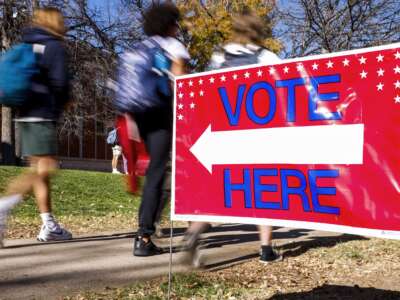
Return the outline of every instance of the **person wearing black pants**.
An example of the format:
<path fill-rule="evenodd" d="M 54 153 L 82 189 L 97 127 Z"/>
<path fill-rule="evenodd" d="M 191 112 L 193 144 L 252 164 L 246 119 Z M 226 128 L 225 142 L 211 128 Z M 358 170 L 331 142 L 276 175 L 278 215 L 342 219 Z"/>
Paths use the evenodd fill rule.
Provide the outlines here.
<path fill-rule="evenodd" d="M 171 146 L 172 132 L 172 108 L 168 108 L 156 110 L 141 114 L 135 115 L 135 119 L 138 125 L 139 131 L 145 145 L 150 158 L 150 162 L 146 173 L 146 177 L 142 195 L 142 199 L 139 211 L 139 222 L 138 237 L 135 241 L 134 256 L 147 256 L 150 254 L 157 254 L 162 251 L 151 242 L 150 237 L 155 231 L 155 222 L 162 203 L 161 199 L 162 195 L 162 190 L 168 165 Z"/>
<path fill-rule="evenodd" d="M 169 98 L 162 102 L 166 104 L 160 108 L 150 110 L 140 113 L 134 113 L 133 116 L 137 124 L 141 137 L 145 143 L 146 149 L 150 157 L 150 163 L 146 175 L 145 183 L 142 195 L 141 205 L 139 211 L 139 226 L 138 233 L 134 243 L 134 256 L 148 256 L 162 253 L 161 249 L 156 246 L 151 240 L 151 236 L 155 231 L 154 223 L 157 221 L 157 217 L 162 209 L 163 186 L 168 164 L 172 140 L 172 129 L 173 119 L 172 99 Z M 171 61 L 171 66 L 170 73 L 175 76 L 184 74 L 186 62 L 191 58 L 186 48 L 176 38 L 178 34 L 180 14 L 178 8 L 171 2 L 163 2 L 152 6 L 147 10 L 144 16 L 144 32 L 164 50 L 166 55 Z M 144 84 L 143 88 L 147 88 Z"/>

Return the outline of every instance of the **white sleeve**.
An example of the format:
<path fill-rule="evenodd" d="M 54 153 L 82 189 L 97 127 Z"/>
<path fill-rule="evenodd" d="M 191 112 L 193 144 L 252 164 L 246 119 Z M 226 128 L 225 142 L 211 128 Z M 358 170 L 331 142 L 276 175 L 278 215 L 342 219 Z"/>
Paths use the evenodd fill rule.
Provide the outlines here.
<path fill-rule="evenodd" d="M 221 68 L 221 66 L 224 62 L 225 61 L 225 57 L 223 53 L 216 52 L 212 54 L 209 64 L 207 68 L 207 70 L 213 70 Z"/>
<path fill-rule="evenodd" d="M 190 55 L 186 48 L 185 47 L 181 42 L 174 38 L 168 38 L 165 42 L 163 46 L 164 50 L 170 55 L 172 59 L 181 59 L 188 60 L 190 59 Z"/>
<path fill-rule="evenodd" d="M 280 63 L 281 61 L 281 60 L 276 54 L 272 52 L 267 50 L 263 50 L 260 54 L 258 58 L 258 62 L 260 63 L 267 64 L 271 64 Z"/>

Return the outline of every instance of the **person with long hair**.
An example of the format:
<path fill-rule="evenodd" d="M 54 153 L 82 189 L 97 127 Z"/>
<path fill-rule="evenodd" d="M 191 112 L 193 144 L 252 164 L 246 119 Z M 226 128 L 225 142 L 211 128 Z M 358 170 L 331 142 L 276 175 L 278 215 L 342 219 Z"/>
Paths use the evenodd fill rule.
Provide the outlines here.
<path fill-rule="evenodd" d="M 26 193 L 33 192 L 43 224 L 37 237 L 38 240 L 43 242 L 50 241 L 72 239 L 72 234 L 61 226 L 53 216 L 50 195 L 50 181 L 51 175 L 57 168 L 58 163 L 55 157 L 57 153 L 57 122 L 60 116 L 69 100 L 69 77 L 67 69 L 67 58 L 66 49 L 62 42 L 66 31 L 63 14 L 58 9 L 50 7 L 35 9 L 31 25 L 23 31 L 22 42 L 32 45 L 32 49 L 37 55 L 37 63 L 39 71 L 32 79 L 31 90 L 29 94 L 27 104 L 18 109 L 16 120 L 19 124 L 22 156 L 26 158 L 30 166 L 29 171 L 13 180 L 6 190 L 5 196 L 0 199 L 0 244 L 5 233 L 7 218 L 12 208 L 22 201 Z"/>

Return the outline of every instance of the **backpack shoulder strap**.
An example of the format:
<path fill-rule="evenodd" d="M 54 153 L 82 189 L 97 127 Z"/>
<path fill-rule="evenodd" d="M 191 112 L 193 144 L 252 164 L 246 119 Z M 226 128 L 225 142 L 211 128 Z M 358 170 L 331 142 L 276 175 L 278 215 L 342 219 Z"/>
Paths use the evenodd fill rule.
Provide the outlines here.
<path fill-rule="evenodd" d="M 41 76 L 43 77 L 42 81 L 33 80 L 31 84 L 31 87 L 32 91 L 40 93 L 49 93 L 49 88 L 47 85 L 48 82 L 47 73 L 46 71 L 42 69 L 42 59 L 44 55 L 46 47 L 45 45 L 36 43 L 32 43 L 32 50 L 35 55 L 36 61 L 37 66 L 39 71 L 42 75 Z"/>

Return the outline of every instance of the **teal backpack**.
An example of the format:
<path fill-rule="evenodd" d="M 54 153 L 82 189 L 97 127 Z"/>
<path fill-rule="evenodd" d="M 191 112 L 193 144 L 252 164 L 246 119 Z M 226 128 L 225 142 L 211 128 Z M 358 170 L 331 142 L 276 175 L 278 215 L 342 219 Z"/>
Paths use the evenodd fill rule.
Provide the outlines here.
<path fill-rule="evenodd" d="M 22 107 L 28 100 L 32 85 L 32 80 L 34 75 L 39 74 L 40 70 L 37 62 L 38 60 L 38 54 L 34 52 L 34 46 L 31 44 L 22 43 L 13 47 L 5 53 L 3 55 L 0 59 L 0 104 L 10 107 Z"/>

